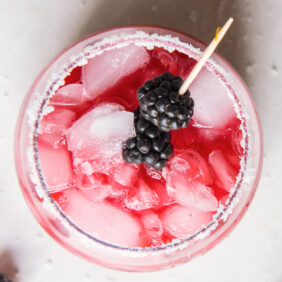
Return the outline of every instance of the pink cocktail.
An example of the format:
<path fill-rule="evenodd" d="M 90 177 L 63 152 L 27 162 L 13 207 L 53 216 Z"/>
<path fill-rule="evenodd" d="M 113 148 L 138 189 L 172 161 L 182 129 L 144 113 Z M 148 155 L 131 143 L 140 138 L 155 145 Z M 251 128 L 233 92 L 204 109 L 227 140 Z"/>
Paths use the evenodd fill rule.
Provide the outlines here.
<path fill-rule="evenodd" d="M 189 36 L 170 30 L 154 27 L 131 27 L 115 29 L 92 35 L 63 52 L 42 72 L 25 100 L 16 131 L 16 162 L 19 176 L 25 197 L 35 216 L 48 233 L 68 249 L 96 263 L 113 268 L 137 271 L 161 269 L 187 260 L 208 250 L 226 236 L 245 212 L 254 194 L 261 168 L 261 129 L 246 87 L 232 67 L 223 59 L 216 54 L 207 64 L 190 88 L 191 96 L 195 103 L 194 114 L 188 127 L 171 132 L 171 143 L 174 149 L 172 155 L 163 169 L 158 171 L 143 164 L 129 164 L 122 159 L 122 146 L 127 139 L 135 135 L 133 111 L 138 108 L 137 90 L 147 81 L 166 72 L 185 78 L 200 56 L 203 45 Z"/>

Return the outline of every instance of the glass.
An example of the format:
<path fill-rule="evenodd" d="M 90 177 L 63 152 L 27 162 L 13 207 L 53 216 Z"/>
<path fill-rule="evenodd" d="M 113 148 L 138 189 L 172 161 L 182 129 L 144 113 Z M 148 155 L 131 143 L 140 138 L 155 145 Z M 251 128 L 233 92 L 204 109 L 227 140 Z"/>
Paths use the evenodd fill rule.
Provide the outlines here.
<path fill-rule="evenodd" d="M 254 195 L 260 175 L 262 163 L 262 134 L 259 120 L 248 90 L 242 79 L 229 63 L 218 54 L 212 56 L 213 63 L 209 62 L 211 67 L 215 67 L 222 75 L 230 90 L 234 95 L 236 103 L 240 103 L 244 118 L 242 123 L 246 134 L 243 138 L 246 146 L 243 162 L 244 169 L 241 174 L 239 183 L 231 194 L 229 202 L 204 229 L 180 242 L 175 242 L 156 248 L 129 248 L 113 245 L 94 238 L 77 227 L 65 216 L 56 203 L 51 197 L 44 183 L 42 176 L 37 153 L 37 133 L 40 116 L 48 111 L 47 103 L 49 93 L 61 84 L 65 73 L 75 65 L 83 64 L 85 57 L 89 56 L 98 45 L 101 49 L 109 47 L 111 43 L 102 39 L 111 38 L 127 44 L 129 39 L 141 43 L 150 40 L 155 43 L 159 40 L 160 44 L 182 49 L 195 59 L 199 59 L 199 49 L 204 51 L 205 45 L 189 35 L 165 28 L 149 26 L 134 26 L 121 28 L 111 29 L 91 35 L 61 52 L 39 75 L 25 98 L 19 116 L 15 136 L 15 159 L 18 176 L 24 197 L 34 215 L 43 228 L 60 244 L 70 251 L 94 263 L 107 267 L 129 271 L 146 271 L 157 270 L 173 266 L 177 264 L 186 262 L 195 256 L 206 252 L 228 235 L 240 220 L 246 211 Z M 161 36 L 170 35 L 169 37 L 156 38 L 148 35 L 156 34 Z M 182 42 L 192 44 L 184 46 Z M 178 36 L 179 40 L 173 38 Z"/>

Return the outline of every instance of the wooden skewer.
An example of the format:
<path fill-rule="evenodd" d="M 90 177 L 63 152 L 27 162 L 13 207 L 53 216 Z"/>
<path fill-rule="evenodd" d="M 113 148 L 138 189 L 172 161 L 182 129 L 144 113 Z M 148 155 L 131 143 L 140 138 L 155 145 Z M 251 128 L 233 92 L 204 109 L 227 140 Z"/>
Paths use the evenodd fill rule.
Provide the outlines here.
<path fill-rule="evenodd" d="M 187 91 L 191 84 L 197 76 L 203 67 L 205 63 L 208 59 L 213 53 L 223 38 L 233 22 L 233 18 L 229 18 L 228 20 L 222 28 L 217 28 L 216 34 L 215 36 L 203 53 L 200 59 L 189 74 L 183 83 L 179 90 L 179 94 L 182 95 Z"/>

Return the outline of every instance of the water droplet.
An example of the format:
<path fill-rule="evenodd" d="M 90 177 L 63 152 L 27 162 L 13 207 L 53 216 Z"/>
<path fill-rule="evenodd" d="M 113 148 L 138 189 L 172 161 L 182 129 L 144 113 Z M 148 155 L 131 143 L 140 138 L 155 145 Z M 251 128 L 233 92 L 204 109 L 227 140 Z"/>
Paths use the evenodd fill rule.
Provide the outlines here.
<path fill-rule="evenodd" d="M 50 258 L 48 258 L 45 263 L 46 270 L 47 269 L 52 269 L 53 267 L 53 260 Z"/>
<path fill-rule="evenodd" d="M 278 76 L 278 69 L 276 65 L 277 64 L 272 64 L 271 68 L 271 72 L 273 74 L 271 75 Z"/>

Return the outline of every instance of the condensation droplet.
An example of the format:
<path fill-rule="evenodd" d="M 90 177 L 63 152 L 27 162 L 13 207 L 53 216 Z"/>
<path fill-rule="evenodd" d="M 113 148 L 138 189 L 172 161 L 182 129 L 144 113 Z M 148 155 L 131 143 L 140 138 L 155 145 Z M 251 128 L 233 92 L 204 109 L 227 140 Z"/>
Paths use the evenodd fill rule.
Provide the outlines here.
<path fill-rule="evenodd" d="M 48 258 L 45 263 L 46 270 L 47 269 L 52 269 L 53 267 L 53 260 L 50 258 Z"/>
<path fill-rule="evenodd" d="M 272 64 L 271 68 L 271 72 L 273 74 L 271 75 L 278 76 L 278 69 L 276 65 L 277 64 Z"/>

